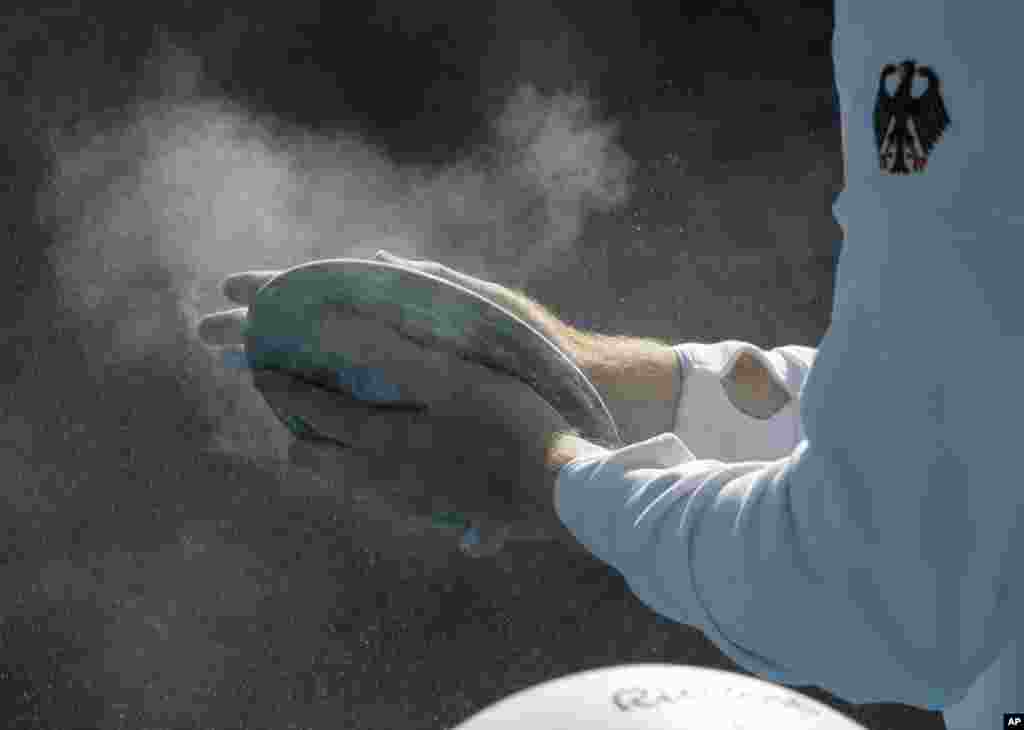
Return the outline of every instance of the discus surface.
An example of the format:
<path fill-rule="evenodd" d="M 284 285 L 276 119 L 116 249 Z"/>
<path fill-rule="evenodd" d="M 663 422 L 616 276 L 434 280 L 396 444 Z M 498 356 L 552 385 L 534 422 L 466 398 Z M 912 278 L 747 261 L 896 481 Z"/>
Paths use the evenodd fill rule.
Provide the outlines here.
<path fill-rule="evenodd" d="M 375 318 L 409 339 L 431 349 L 442 350 L 520 378 L 546 400 L 584 437 L 614 448 L 623 445 L 616 426 L 598 391 L 566 353 L 524 321 L 475 292 L 421 271 L 384 262 L 355 259 L 334 259 L 311 262 L 283 272 L 260 288 L 250 308 L 245 336 L 247 357 L 254 368 L 277 368 L 303 374 L 326 387 L 345 389 L 360 398 L 391 407 L 415 406 L 399 402 L 397 389 L 381 379 L 382 374 L 356 367 L 343 351 L 321 351 L 318 345 L 321 314 L 328 305 L 361 317 Z"/>
<path fill-rule="evenodd" d="M 516 693 L 488 707 L 457 726 L 454 730 L 643 730 L 865 730 L 862 726 L 824 704 L 787 688 L 734 672 L 691 666 L 660 664 L 630 664 L 591 670 L 555 679 Z"/>

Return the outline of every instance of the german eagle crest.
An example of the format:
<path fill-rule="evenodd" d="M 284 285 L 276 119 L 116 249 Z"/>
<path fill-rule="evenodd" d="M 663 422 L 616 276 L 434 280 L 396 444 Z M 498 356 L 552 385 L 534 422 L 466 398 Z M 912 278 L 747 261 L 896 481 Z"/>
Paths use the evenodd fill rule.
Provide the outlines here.
<path fill-rule="evenodd" d="M 924 172 L 931 151 L 951 122 L 942 94 L 938 76 L 930 67 L 918 65 L 915 60 L 906 60 L 898 65 L 888 64 L 882 69 L 874 115 L 874 127 L 881 171 L 885 174 L 905 175 Z M 915 76 L 927 81 L 927 89 L 916 98 L 912 92 Z M 895 93 L 889 95 L 886 83 L 889 78 L 897 73 L 899 80 Z"/>

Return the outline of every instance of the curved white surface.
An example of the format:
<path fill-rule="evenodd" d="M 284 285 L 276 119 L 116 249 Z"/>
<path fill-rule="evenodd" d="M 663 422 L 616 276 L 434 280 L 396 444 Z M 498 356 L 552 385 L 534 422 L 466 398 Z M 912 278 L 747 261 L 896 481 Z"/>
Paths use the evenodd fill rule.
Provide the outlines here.
<path fill-rule="evenodd" d="M 585 671 L 552 680 L 516 693 L 486 708 L 462 723 L 453 730 L 835 730 L 865 730 L 861 726 L 827 706 L 787 688 L 736 673 L 700 667 L 659 664 L 630 664 Z"/>

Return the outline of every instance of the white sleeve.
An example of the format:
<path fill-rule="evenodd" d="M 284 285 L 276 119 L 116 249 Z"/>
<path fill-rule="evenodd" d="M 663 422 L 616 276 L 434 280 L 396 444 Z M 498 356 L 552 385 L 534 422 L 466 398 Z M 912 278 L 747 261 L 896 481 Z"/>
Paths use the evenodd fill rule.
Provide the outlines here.
<path fill-rule="evenodd" d="M 799 415 L 800 394 L 816 353 L 812 347 L 790 345 L 766 351 L 748 342 L 730 340 L 714 343 L 684 343 L 673 348 L 680 360 L 682 377 L 681 392 L 673 431 L 698 458 L 711 458 L 726 461 L 771 460 L 788 455 L 804 437 Z M 748 353 L 761 365 L 776 384 L 777 390 L 788 396 L 789 402 L 769 416 L 750 415 L 732 402 L 727 392 L 726 379 L 739 357 Z"/>
<path fill-rule="evenodd" d="M 1021 632 L 1024 498 L 1015 464 L 1020 445 L 1020 363 L 1024 361 L 1024 319 L 1020 312 L 1020 272 L 1024 270 L 1018 129 L 1021 117 L 1019 29 L 1024 26 L 1024 3 L 838 1 L 835 52 L 846 161 L 846 186 L 836 212 L 847 236 L 838 269 L 832 320 L 803 386 L 799 417 L 805 437 L 782 458 L 741 461 L 700 458 L 671 432 L 613 451 L 599 450 L 564 467 L 554 496 L 560 519 L 581 543 L 623 575 L 636 595 L 658 613 L 699 628 L 741 666 L 777 682 L 822 687 L 851 703 L 894 702 L 937 708 L 955 703 Z M 936 121 L 908 101 L 887 119 L 885 149 L 878 147 L 872 124 L 883 67 L 908 59 L 933 68 L 953 122 L 940 139 L 919 139 Z M 905 176 L 882 172 L 880 153 L 891 150 L 912 166 L 928 152 L 927 164 Z"/>

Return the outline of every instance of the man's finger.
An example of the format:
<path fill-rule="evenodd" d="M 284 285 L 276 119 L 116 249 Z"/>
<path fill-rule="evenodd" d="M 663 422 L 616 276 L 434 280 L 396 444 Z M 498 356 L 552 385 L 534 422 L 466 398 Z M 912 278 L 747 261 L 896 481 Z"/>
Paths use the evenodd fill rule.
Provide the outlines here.
<path fill-rule="evenodd" d="M 502 298 L 505 294 L 504 288 L 490 281 L 475 277 L 435 261 L 404 259 L 393 255 L 385 251 L 377 251 L 375 259 L 416 269 L 459 285 L 500 304 L 505 303 Z"/>
<path fill-rule="evenodd" d="M 247 308 L 242 307 L 215 313 L 203 317 L 198 324 L 198 336 L 205 345 L 214 347 L 235 346 L 245 344 L 243 335 L 247 314 Z"/>
<path fill-rule="evenodd" d="M 383 250 L 378 250 L 374 256 L 374 259 L 390 263 L 407 266 L 414 268 L 422 268 L 422 262 L 419 262 L 400 257 Z"/>
<path fill-rule="evenodd" d="M 222 291 L 227 298 L 236 303 L 246 306 L 251 305 L 257 291 L 265 284 L 282 271 L 260 270 L 235 273 L 225 279 L 222 285 Z"/>
<path fill-rule="evenodd" d="M 399 257 L 382 250 L 376 253 L 374 258 L 385 262 L 413 268 L 438 277 L 454 281 L 459 278 L 459 273 L 437 262 L 428 260 L 415 260 Z"/>

